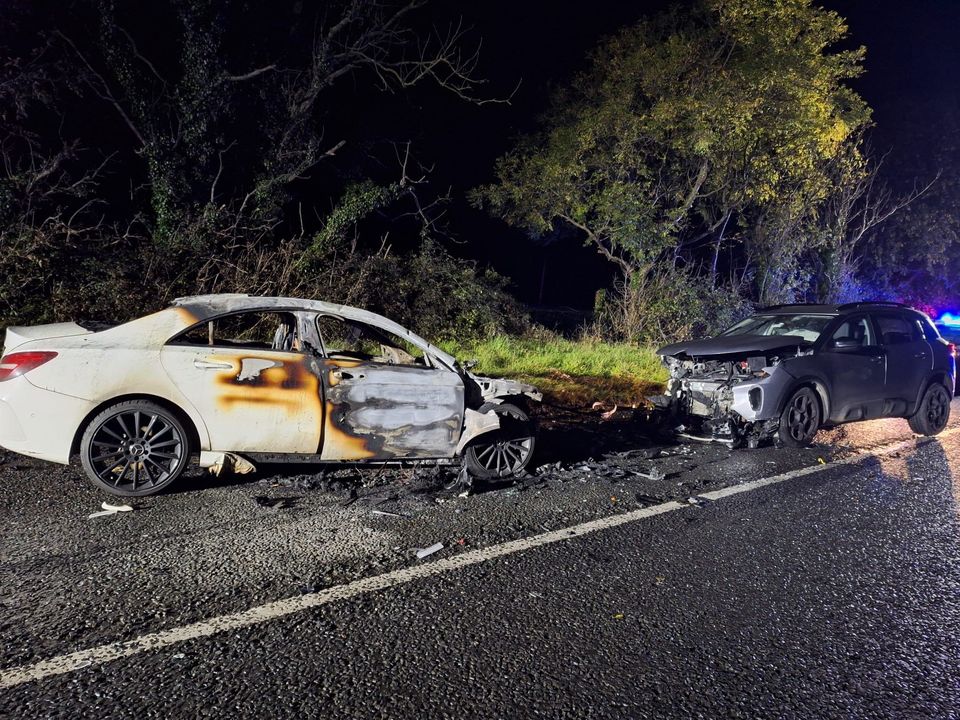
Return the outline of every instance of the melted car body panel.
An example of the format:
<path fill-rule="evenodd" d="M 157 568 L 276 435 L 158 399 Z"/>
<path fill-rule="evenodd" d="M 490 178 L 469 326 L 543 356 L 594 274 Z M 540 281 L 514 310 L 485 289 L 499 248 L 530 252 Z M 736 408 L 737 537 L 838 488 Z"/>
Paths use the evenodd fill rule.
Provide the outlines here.
<path fill-rule="evenodd" d="M 328 410 L 321 458 L 333 460 L 420 458 L 446 458 L 454 455 L 462 431 L 464 406 L 464 383 L 457 373 L 444 369 L 391 366 L 377 363 L 325 360 L 320 363 L 327 370 L 323 373 Z"/>

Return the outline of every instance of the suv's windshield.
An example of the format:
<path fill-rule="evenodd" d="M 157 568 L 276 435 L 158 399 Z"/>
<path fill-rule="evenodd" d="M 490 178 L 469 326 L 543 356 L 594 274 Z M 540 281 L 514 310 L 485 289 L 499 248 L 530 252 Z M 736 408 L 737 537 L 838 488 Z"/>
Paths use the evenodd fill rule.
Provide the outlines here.
<path fill-rule="evenodd" d="M 777 314 L 775 315 L 756 315 L 741 321 L 722 333 L 722 336 L 743 335 L 781 336 L 786 335 L 802 337 L 806 341 L 815 342 L 834 316 L 822 315 L 803 314 L 791 315 Z"/>

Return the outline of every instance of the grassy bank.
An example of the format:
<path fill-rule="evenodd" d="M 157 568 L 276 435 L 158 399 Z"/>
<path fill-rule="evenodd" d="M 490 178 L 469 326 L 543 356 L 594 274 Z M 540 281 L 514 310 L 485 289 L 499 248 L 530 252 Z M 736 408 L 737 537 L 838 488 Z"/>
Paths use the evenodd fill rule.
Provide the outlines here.
<path fill-rule="evenodd" d="M 479 362 L 474 370 L 479 374 L 523 379 L 536 385 L 553 401 L 571 405 L 587 406 L 596 401 L 613 402 L 622 406 L 642 404 L 644 396 L 660 391 L 667 375 L 654 348 L 583 340 L 572 341 L 560 338 L 521 338 L 506 336 L 496 336 L 485 340 L 464 344 L 444 343 L 442 348 L 461 359 L 475 359 Z"/>

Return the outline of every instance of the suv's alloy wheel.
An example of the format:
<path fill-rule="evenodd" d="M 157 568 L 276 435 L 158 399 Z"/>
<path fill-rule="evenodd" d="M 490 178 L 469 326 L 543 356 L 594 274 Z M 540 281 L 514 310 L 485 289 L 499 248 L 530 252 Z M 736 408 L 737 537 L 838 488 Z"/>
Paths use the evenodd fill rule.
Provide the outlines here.
<path fill-rule="evenodd" d="M 927 389 L 914 415 L 908 419 L 910 427 L 915 433 L 929 436 L 938 434 L 945 428 L 949 419 L 951 398 L 948 389 L 939 383 L 934 382 Z"/>
<path fill-rule="evenodd" d="M 789 399 L 781 415 L 778 434 L 781 441 L 786 445 L 793 447 L 801 447 L 809 445 L 815 436 L 821 424 L 821 414 L 819 400 L 812 388 L 804 387 L 796 391 Z"/>

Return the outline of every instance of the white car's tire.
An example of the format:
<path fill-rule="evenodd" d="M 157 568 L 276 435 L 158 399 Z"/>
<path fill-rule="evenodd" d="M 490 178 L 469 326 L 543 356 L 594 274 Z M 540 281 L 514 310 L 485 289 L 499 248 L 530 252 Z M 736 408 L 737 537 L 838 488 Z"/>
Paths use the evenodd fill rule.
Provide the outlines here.
<path fill-rule="evenodd" d="M 506 478 L 517 474 L 526 467 L 533 455 L 535 444 L 535 428 L 527 414 L 517 406 L 508 403 L 496 404 L 488 403 L 479 408 L 479 412 L 494 410 L 501 420 L 501 429 L 479 436 L 464 452 L 467 470 L 474 478 L 485 479 Z"/>
<path fill-rule="evenodd" d="M 169 410 L 149 400 L 130 400 L 117 403 L 106 408 L 88 423 L 81 440 L 80 451 L 83 468 L 93 484 L 113 495 L 129 497 L 151 495 L 169 486 L 181 476 L 190 461 L 190 437 L 180 420 Z"/>

